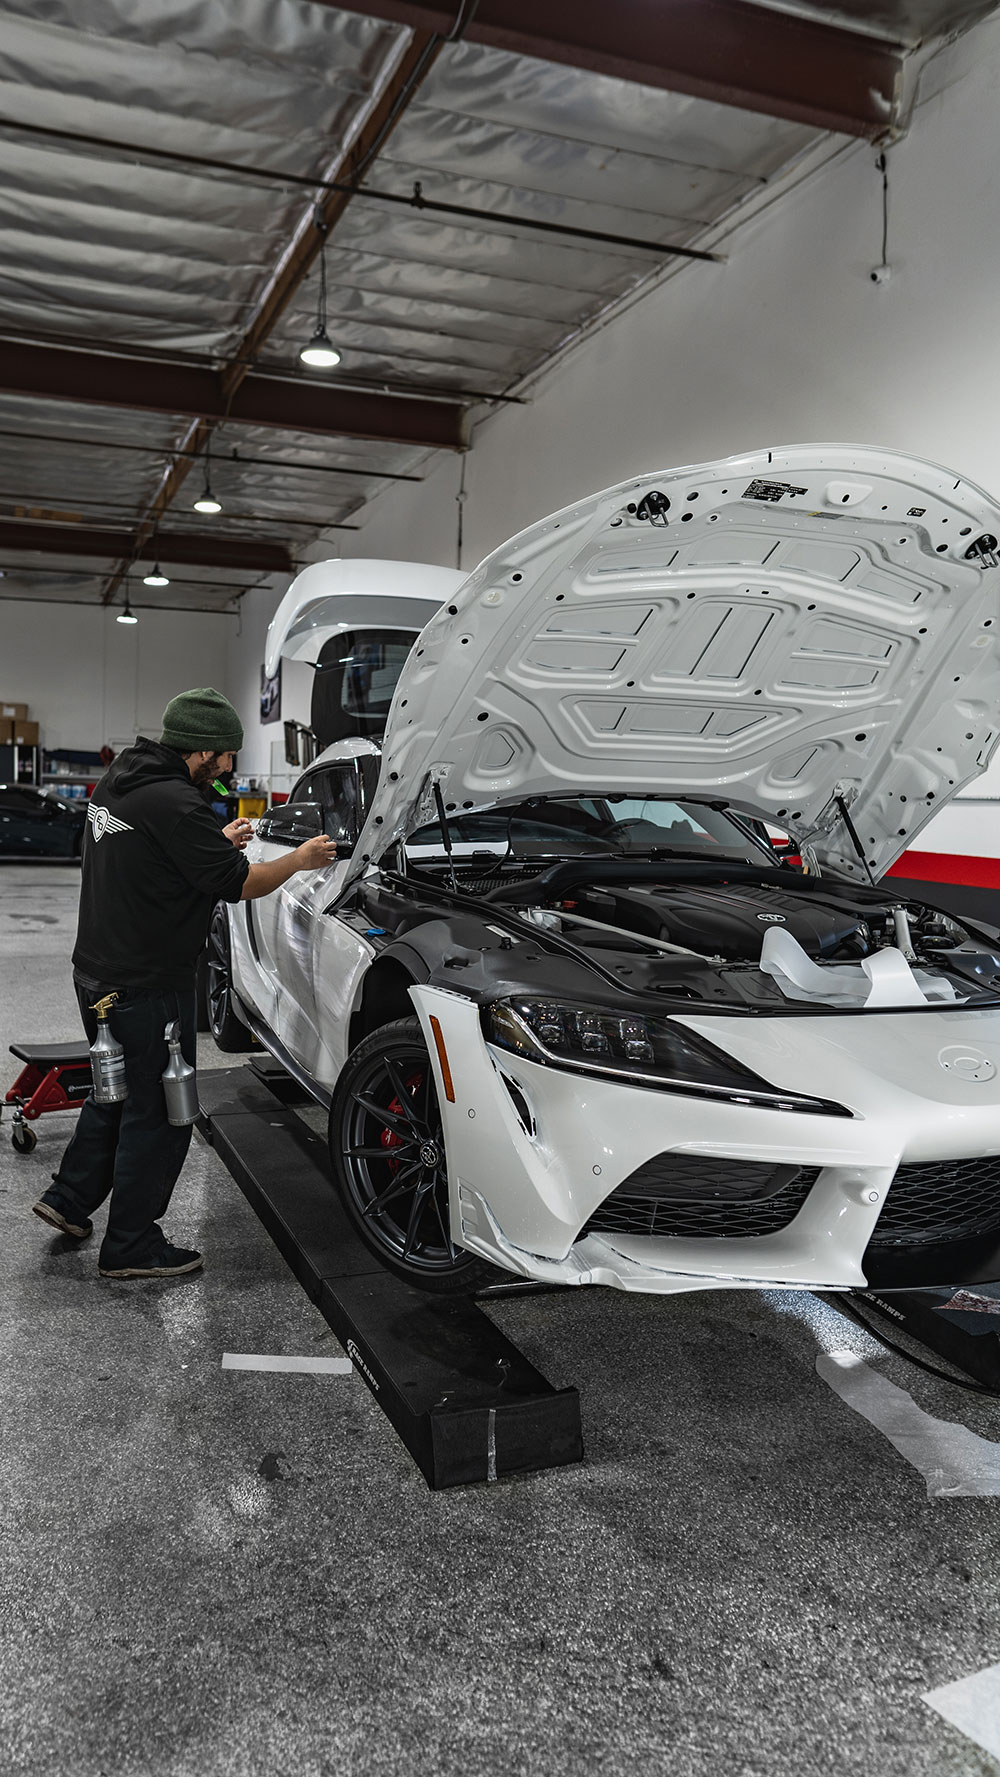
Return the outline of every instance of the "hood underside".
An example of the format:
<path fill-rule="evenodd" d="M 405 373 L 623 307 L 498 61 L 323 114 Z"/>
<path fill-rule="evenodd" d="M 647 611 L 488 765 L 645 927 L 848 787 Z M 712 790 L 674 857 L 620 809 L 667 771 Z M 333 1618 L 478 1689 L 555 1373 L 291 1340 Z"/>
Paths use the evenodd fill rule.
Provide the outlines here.
<path fill-rule="evenodd" d="M 434 815 L 435 782 L 449 811 L 515 803 L 533 795 L 647 794 L 718 800 L 784 828 L 822 868 L 856 881 L 883 874 L 943 804 L 984 770 L 1000 735 L 998 505 L 981 490 L 942 468 L 896 454 L 857 446 L 798 446 L 640 477 L 586 499 L 519 534 L 483 562 L 425 628 L 399 679 L 386 733 L 382 777 L 356 856 L 358 868 Z"/>

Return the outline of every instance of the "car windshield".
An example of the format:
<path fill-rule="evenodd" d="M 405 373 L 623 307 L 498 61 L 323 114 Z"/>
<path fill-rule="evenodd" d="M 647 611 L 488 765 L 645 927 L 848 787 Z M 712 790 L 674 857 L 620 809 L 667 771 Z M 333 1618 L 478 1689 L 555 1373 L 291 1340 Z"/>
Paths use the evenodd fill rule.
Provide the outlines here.
<path fill-rule="evenodd" d="M 519 857 L 669 853 L 688 856 L 750 858 L 760 862 L 760 851 L 721 810 L 655 796 L 638 798 L 614 795 L 572 798 L 535 798 L 523 804 L 454 816 L 448 822 L 450 839 L 456 848 L 497 851 Z M 440 854 L 443 850 L 439 826 L 430 823 L 414 832 L 408 842 L 408 851 L 426 848 Z"/>

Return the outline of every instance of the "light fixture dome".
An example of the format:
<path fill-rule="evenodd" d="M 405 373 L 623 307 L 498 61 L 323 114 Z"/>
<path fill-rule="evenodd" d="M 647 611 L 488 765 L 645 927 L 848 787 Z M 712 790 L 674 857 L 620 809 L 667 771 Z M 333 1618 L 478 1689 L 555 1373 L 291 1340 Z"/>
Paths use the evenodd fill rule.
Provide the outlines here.
<path fill-rule="evenodd" d="M 164 587 L 170 584 L 169 579 L 162 571 L 158 561 L 154 566 L 143 578 L 143 582 L 146 586 L 157 587 Z"/>
<path fill-rule="evenodd" d="M 320 368 L 332 368 L 341 362 L 341 354 L 333 345 L 324 325 L 320 324 L 316 328 L 309 342 L 300 350 L 299 357 L 301 362 L 311 367 Z"/>
<path fill-rule="evenodd" d="M 193 503 L 193 509 L 201 513 L 210 514 L 217 514 L 223 510 L 222 503 L 214 495 L 207 480 L 202 494 Z"/>
<path fill-rule="evenodd" d="M 117 616 L 116 621 L 121 624 L 128 624 L 132 625 L 137 624 L 138 619 L 132 611 L 129 602 L 127 594 L 123 610 Z"/>

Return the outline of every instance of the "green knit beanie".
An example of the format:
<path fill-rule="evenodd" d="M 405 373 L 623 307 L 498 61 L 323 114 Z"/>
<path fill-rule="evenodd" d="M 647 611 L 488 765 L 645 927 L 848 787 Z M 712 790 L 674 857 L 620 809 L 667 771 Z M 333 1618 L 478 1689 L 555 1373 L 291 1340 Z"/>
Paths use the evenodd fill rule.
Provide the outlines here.
<path fill-rule="evenodd" d="M 168 703 L 162 717 L 161 743 L 185 752 L 210 751 L 217 753 L 236 752 L 241 747 L 244 737 L 243 728 L 236 710 L 222 694 L 212 688 L 196 688 L 177 695 Z"/>

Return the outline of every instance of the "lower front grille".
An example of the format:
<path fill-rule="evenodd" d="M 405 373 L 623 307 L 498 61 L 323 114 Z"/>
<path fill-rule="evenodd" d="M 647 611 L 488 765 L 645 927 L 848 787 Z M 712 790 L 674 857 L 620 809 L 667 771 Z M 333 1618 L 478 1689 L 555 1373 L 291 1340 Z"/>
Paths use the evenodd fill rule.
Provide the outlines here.
<path fill-rule="evenodd" d="M 938 1244 L 1000 1231 L 1000 1155 L 898 1168 L 868 1247 L 877 1248 Z"/>
<path fill-rule="evenodd" d="M 788 1226 L 802 1208 L 819 1174 L 818 1168 L 778 1168 L 731 1161 L 712 1161 L 686 1156 L 683 1162 L 683 1187 L 675 1174 L 674 1195 L 666 1195 L 672 1177 L 668 1165 L 674 1157 L 665 1155 L 630 1176 L 594 1212 L 578 1238 L 594 1233 L 620 1233 L 645 1236 L 703 1239 L 756 1237 L 777 1232 Z M 694 1167 L 701 1167 L 699 1199 L 692 1197 Z M 738 1180 L 742 1183 L 742 1197 L 732 1195 Z"/>

